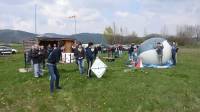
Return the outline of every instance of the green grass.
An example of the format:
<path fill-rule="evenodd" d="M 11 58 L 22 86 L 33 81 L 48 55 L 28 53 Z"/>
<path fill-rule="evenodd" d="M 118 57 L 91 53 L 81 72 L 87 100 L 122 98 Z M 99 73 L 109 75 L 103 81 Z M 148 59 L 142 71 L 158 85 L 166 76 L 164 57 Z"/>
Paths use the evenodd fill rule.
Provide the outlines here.
<path fill-rule="evenodd" d="M 178 63 L 176 67 L 169 69 L 144 69 L 145 72 L 137 71 L 124 72 L 125 66 L 126 56 L 111 63 L 107 63 L 108 69 L 102 79 L 98 79 L 95 77 L 88 79 L 84 76 L 80 76 L 78 71 L 76 65 L 72 64 L 58 66 L 61 76 L 61 85 L 63 89 L 55 92 L 54 96 L 50 96 L 48 74 L 46 71 L 45 76 L 39 79 L 35 79 L 31 73 L 19 73 L 17 69 L 23 67 L 23 53 L 7 57 L 0 57 L 0 112 L 196 112 L 200 111 L 200 58 L 200 48 L 190 49 L 180 49 L 178 59 Z"/>

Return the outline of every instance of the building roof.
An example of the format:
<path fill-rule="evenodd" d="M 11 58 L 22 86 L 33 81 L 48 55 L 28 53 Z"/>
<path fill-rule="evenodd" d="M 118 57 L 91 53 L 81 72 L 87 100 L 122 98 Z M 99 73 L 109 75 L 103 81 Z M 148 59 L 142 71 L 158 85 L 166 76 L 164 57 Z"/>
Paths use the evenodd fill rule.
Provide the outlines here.
<path fill-rule="evenodd" d="M 37 36 L 35 37 L 39 40 L 53 41 L 67 40 L 73 40 L 71 41 L 77 40 L 70 37 L 63 35 L 58 35 L 48 34 L 44 34 L 42 35 Z"/>

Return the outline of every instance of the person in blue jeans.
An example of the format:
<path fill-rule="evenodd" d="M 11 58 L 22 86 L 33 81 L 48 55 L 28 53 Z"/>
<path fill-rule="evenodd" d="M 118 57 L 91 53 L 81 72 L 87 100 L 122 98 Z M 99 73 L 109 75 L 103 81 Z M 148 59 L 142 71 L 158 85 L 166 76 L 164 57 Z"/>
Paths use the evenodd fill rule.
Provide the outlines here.
<path fill-rule="evenodd" d="M 176 65 L 176 57 L 178 50 L 177 46 L 175 42 L 173 42 L 172 45 L 172 50 L 171 48 L 172 55 L 172 59 L 173 65 Z"/>
<path fill-rule="evenodd" d="M 83 74 L 84 72 L 84 61 L 83 61 L 85 57 L 85 52 L 84 48 L 83 48 L 81 43 L 79 43 L 78 47 L 75 49 L 74 54 L 75 57 L 78 63 L 79 67 L 80 74 Z"/>
<path fill-rule="evenodd" d="M 37 78 L 41 76 L 42 76 L 43 73 L 42 72 L 40 64 L 40 54 L 39 49 L 37 43 L 36 45 L 35 43 L 34 48 L 31 52 L 31 58 L 33 63 L 34 77 Z"/>
<path fill-rule="evenodd" d="M 59 62 L 61 55 L 61 47 L 58 47 L 54 49 L 53 50 L 48 57 L 47 63 L 48 71 L 49 69 L 50 79 L 50 93 L 53 94 L 54 90 L 54 83 L 56 88 L 57 89 L 61 89 L 61 87 L 59 85 L 60 76 L 57 68 L 57 63 Z"/>
<path fill-rule="evenodd" d="M 93 44 L 94 43 L 90 42 L 89 41 L 88 46 L 86 49 L 86 56 L 88 67 L 88 73 L 87 71 L 88 74 L 89 79 L 91 76 L 91 67 L 93 63 L 94 59 L 94 51 Z"/>

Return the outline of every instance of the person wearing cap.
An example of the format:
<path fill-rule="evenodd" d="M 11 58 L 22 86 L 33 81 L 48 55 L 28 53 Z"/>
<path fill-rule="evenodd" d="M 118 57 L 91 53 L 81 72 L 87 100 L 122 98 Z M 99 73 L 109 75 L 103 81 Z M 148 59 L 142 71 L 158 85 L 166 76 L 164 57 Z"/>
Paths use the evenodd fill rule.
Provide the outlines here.
<path fill-rule="evenodd" d="M 86 49 L 86 55 L 88 67 L 88 72 L 87 73 L 88 77 L 91 77 L 91 67 L 93 63 L 94 59 L 94 49 L 93 44 L 94 43 L 90 42 L 89 41 L 88 46 Z"/>
<path fill-rule="evenodd" d="M 83 48 L 81 43 L 79 43 L 77 48 L 75 49 L 74 54 L 75 57 L 77 61 L 79 68 L 80 74 L 83 74 L 84 72 L 84 61 L 83 61 L 85 57 L 85 52 L 84 48 Z"/>

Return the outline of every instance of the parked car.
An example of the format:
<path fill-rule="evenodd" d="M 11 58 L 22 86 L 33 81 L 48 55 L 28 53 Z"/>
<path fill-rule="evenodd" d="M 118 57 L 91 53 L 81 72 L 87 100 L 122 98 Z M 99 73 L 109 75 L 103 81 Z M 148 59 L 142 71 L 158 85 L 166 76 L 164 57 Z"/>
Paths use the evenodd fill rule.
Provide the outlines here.
<path fill-rule="evenodd" d="M 5 55 L 16 54 L 18 51 L 15 49 L 8 47 L 4 46 L 0 46 L 0 55 Z"/>
<path fill-rule="evenodd" d="M 18 51 L 15 49 L 11 48 L 12 50 L 12 54 L 16 54 Z"/>
<path fill-rule="evenodd" d="M 127 50 L 131 47 L 128 45 L 122 45 L 123 51 L 129 51 Z"/>

